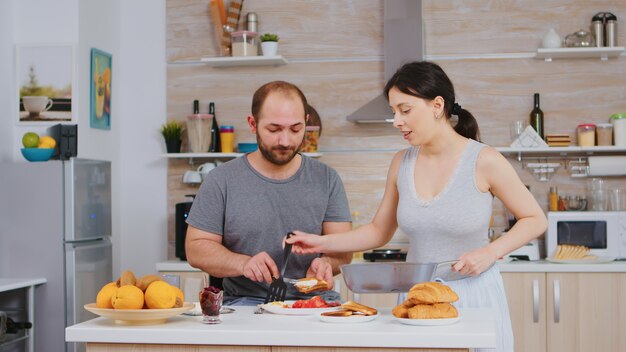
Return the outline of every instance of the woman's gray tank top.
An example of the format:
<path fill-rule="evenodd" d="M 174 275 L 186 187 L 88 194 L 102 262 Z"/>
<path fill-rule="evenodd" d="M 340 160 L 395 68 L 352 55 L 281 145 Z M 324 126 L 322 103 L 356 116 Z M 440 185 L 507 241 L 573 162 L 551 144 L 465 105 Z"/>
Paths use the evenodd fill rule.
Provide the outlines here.
<path fill-rule="evenodd" d="M 416 192 L 414 177 L 415 163 L 420 147 L 410 147 L 406 152 L 400 166 L 397 183 L 399 198 L 397 213 L 397 220 L 400 228 L 410 239 L 407 257 L 407 262 L 438 262 L 457 259 L 461 254 L 488 245 L 488 230 L 492 209 L 493 195 L 489 192 L 481 192 L 476 185 L 476 166 L 478 155 L 485 145 L 470 139 L 447 184 L 442 191 L 429 201 L 422 200 Z"/>

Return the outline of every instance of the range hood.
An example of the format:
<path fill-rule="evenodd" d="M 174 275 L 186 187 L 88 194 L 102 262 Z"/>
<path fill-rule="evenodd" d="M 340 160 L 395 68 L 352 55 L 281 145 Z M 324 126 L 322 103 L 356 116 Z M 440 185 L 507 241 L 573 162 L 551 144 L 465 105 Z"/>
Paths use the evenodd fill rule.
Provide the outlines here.
<path fill-rule="evenodd" d="M 384 75 L 385 83 L 390 79 L 399 67 L 406 63 L 413 61 L 419 61 L 423 59 L 422 1 L 404 0 L 384 0 L 384 21 L 383 25 L 384 41 L 384 51 L 383 55 L 384 61 Z M 348 116 L 346 120 L 358 123 L 392 123 L 393 119 L 386 97 L 382 93 Z"/>

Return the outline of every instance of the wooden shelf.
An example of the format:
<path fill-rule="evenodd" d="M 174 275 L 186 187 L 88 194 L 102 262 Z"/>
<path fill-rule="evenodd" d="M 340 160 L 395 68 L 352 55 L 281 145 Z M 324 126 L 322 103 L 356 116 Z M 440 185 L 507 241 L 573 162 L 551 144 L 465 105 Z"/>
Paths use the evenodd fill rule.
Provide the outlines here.
<path fill-rule="evenodd" d="M 221 159 L 231 159 L 239 157 L 244 155 L 246 153 L 239 153 L 236 152 L 232 153 L 170 153 L 164 154 L 165 157 L 170 158 L 200 158 Z M 317 152 L 313 153 L 302 153 L 302 154 L 310 157 L 317 158 L 321 157 L 324 154 Z"/>
<path fill-rule="evenodd" d="M 204 57 L 199 60 L 198 63 L 207 64 L 216 67 L 224 67 L 247 66 L 276 66 L 289 64 L 288 63 L 287 59 L 280 55 L 276 56 L 249 56 L 233 57 L 229 56 L 221 57 Z"/>
<path fill-rule="evenodd" d="M 594 58 L 599 58 L 604 61 L 610 58 L 615 58 L 621 55 L 621 54 L 626 49 L 623 47 L 584 47 L 580 48 L 553 48 L 555 49 L 541 48 L 537 49 L 536 59 L 543 59 L 547 62 L 551 62 L 554 59 L 571 59 Z"/>

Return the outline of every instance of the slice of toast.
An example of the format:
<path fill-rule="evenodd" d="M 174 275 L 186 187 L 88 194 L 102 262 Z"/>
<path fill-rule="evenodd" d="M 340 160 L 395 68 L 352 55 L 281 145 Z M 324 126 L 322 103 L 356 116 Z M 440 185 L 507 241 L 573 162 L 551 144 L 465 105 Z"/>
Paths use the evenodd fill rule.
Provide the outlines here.
<path fill-rule="evenodd" d="M 329 284 L 325 281 L 314 278 L 303 278 L 298 280 L 294 284 L 294 286 L 299 292 L 306 293 L 317 291 L 330 290 Z"/>
<path fill-rule="evenodd" d="M 346 303 L 342 304 L 342 308 L 346 310 L 348 310 L 365 315 L 375 315 L 378 313 L 376 309 L 368 306 L 364 305 L 351 301 L 347 301 Z"/>

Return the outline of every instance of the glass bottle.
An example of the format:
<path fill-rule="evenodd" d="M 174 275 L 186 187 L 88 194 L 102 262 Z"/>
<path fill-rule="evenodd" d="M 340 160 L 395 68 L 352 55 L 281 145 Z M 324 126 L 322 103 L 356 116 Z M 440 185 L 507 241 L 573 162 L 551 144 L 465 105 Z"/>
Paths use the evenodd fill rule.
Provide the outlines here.
<path fill-rule="evenodd" d="M 530 124 L 541 138 L 544 139 L 544 116 L 542 111 L 540 108 L 540 102 L 539 93 L 534 93 L 534 108 L 530 114 Z"/>
<path fill-rule="evenodd" d="M 211 130 L 211 143 L 209 148 L 209 152 L 221 152 L 221 146 L 219 126 L 216 118 L 215 111 L 215 106 L 213 102 L 210 102 L 209 107 L 209 114 L 213 115 Z"/>
<path fill-rule="evenodd" d="M 558 191 L 556 186 L 552 186 L 554 187 L 550 187 L 549 198 L 549 210 L 552 211 L 558 211 L 559 209 L 559 202 Z"/>

